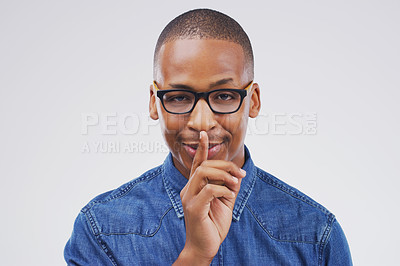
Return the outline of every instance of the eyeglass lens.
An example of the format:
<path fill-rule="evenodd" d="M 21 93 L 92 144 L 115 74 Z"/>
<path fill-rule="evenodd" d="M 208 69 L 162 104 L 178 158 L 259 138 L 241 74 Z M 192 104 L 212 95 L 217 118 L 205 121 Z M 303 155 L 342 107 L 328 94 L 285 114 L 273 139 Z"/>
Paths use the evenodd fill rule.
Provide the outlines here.
<path fill-rule="evenodd" d="M 226 90 L 219 90 L 213 92 L 209 95 L 208 99 L 211 109 L 217 112 L 226 113 L 232 112 L 238 109 L 241 102 L 241 97 L 239 93 L 232 91 Z M 193 93 L 185 91 L 172 91 L 164 94 L 163 99 L 164 106 L 167 111 L 175 113 L 184 113 L 190 111 L 193 107 L 195 103 L 195 96 Z"/>

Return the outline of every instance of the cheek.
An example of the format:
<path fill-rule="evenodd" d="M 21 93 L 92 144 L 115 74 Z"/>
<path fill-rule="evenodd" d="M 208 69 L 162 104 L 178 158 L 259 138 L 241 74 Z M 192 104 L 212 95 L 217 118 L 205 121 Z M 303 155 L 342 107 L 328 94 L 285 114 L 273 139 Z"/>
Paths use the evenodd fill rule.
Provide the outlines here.
<path fill-rule="evenodd" d="M 181 117 L 171 114 L 170 114 L 163 110 L 163 111 L 159 112 L 160 122 L 161 127 L 163 134 L 167 140 L 174 139 L 175 139 L 176 135 L 184 128 L 185 119 Z"/>
<path fill-rule="evenodd" d="M 243 116 L 241 116 L 238 120 L 234 130 L 235 130 L 234 135 L 234 141 L 238 143 L 242 143 L 244 139 L 246 133 L 247 127 L 247 117 Z"/>
<path fill-rule="evenodd" d="M 173 154 L 177 154 L 176 153 L 177 148 L 175 144 L 176 142 L 176 137 L 179 131 L 179 127 L 177 124 L 178 122 L 174 119 L 171 118 L 168 113 L 164 112 L 162 112 L 161 117 L 159 114 L 160 120 L 160 124 L 162 132 L 162 134 L 166 143 L 169 148 L 169 149 Z"/>
<path fill-rule="evenodd" d="M 238 113 L 238 116 L 236 122 L 236 127 L 237 127 L 236 131 L 236 135 L 239 135 L 241 140 L 243 140 L 245 136 L 247 130 L 247 126 L 249 117 L 249 103 L 248 101 L 244 101 L 242 106 Z"/>
<path fill-rule="evenodd" d="M 229 115 L 225 117 L 221 117 L 219 121 L 223 128 L 230 133 L 234 141 L 238 139 L 242 139 L 242 136 L 245 135 L 247 127 L 247 120 L 248 115 L 244 112 L 239 112 L 240 110 L 236 113 L 232 115 Z"/>

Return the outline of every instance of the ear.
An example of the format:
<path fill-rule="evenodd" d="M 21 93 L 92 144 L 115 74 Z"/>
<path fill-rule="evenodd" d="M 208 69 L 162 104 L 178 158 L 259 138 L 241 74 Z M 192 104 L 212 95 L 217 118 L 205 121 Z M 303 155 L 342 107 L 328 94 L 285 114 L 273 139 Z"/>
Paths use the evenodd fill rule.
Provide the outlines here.
<path fill-rule="evenodd" d="M 254 118 L 258 116 L 261 107 L 260 94 L 260 89 L 258 84 L 254 82 L 253 87 L 251 94 L 250 102 L 249 117 Z"/>
<path fill-rule="evenodd" d="M 158 116 L 156 102 L 156 96 L 154 92 L 153 85 L 150 85 L 150 94 L 149 107 L 149 111 L 150 117 L 154 120 L 158 120 L 159 117 Z"/>

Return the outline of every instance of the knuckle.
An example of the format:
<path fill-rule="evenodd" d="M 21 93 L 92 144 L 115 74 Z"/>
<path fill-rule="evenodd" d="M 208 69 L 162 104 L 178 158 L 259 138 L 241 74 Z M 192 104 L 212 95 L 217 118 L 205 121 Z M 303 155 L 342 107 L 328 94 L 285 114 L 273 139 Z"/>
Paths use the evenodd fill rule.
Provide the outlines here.
<path fill-rule="evenodd" d="M 192 215 L 193 216 L 194 214 L 195 216 L 197 212 L 194 206 L 193 205 L 189 205 L 191 206 L 188 206 L 186 210 L 187 212 L 188 213 Z"/>
<path fill-rule="evenodd" d="M 238 166 L 234 163 L 233 162 L 229 162 L 229 166 L 227 167 L 229 167 L 229 171 L 234 171 L 238 170 Z"/>
<path fill-rule="evenodd" d="M 224 181 L 230 181 L 232 179 L 232 175 L 228 172 L 224 172 L 223 177 Z"/>
<path fill-rule="evenodd" d="M 187 202 L 186 197 L 183 195 L 181 198 L 182 205 L 184 206 Z"/>
<path fill-rule="evenodd" d="M 203 178 L 207 179 L 208 177 L 207 168 L 203 166 L 199 166 L 196 170 L 195 172 L 197 177 L 198 178 L 204 179 Z"/>
<path fill-rule="evenodd" d="M 208 185 L 205 185 L 203 189 L 204 189 L 207 194 L 213 193 L 214 189 L 212 185 L 210 184 L 206 184 Z"/>
<path fill-rule="evenodd" d="M 205 166 L 202 165 L 198 166 L 195 172 L 199 173 L 203 173 L 204 171 L 204 167 Z"/>
<path fill-rule="evenodd" d="M 201 165 L 201 166 L 205 166 L 206 168 L 210 163 L 210 161 L 206 160 L 202 162 Z"/>
<path fill-rule="evenodd" d="M 195 206 L 193 204 L 187 203 L 184 205 L 183 204 L 184 213 L 190 213 L 188 214 L 192 213 L 195 213 Z"/>
<path fill-rule="evenodd" d="M 184 196 L 186 193 L 190 184 L 190 181 L 188 181 L 188 183 L 184 186 L 180 192 L 181 199 L 183 196 L 184 198 Z"/>
<path fill-rule="evenodd" d="M 198 166 L 194 172 L 193 176 L 194 175 L 195 176 L 201 176 L 204 171 L 204 167 L 200 165 L 201 166 Z"/>

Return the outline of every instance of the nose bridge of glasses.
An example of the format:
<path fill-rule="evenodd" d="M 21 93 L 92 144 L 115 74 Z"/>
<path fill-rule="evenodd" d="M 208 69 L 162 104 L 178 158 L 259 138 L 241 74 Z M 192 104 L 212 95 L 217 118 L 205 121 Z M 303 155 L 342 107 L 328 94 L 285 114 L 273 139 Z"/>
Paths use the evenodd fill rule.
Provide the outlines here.
<path fill-rule="evenodd" d="M 208 92 L 197 92 L 196 95 L 198 99 L 202 98 L 206 100 L 207 100 L 207 98 L 209 94 Z"/>
<path fill-rule="evenodd" d="M 203 100 L 204 101 L 204 105 L 205 103 L 209 109 L 212 111 L 212 110 L 209 105 L 208 97 L 209 93 L 210 92 L 196 92 L 198 93 L 194 93 L 194 94 L 196 98 L 193 104 L 193 110 L 197 106 L 199 101 Z"/>
<path fill-rule="evenodd" d="M 201 95 L 200 97 L 198 94 L 196 101 L 192 104 L 194 104 L 192 113 L 195 109 L 199 107 L 202 111 L 204 111 L 203 108 L 208 108 L 211 113 L 212 111 L 212 110 L 209 105 L 207 98 L 206 99 L 205 95 Z M 200 104 L 201 106 L 198 105 Z"/>

